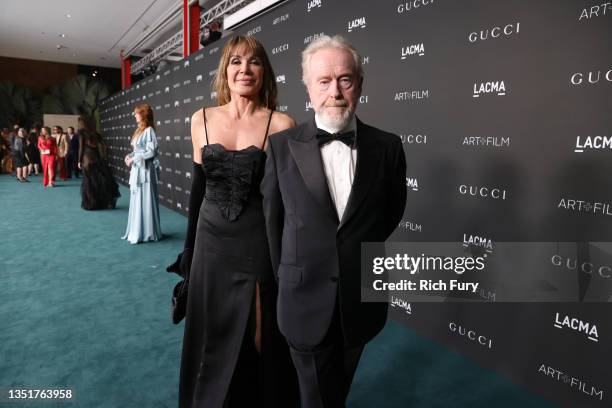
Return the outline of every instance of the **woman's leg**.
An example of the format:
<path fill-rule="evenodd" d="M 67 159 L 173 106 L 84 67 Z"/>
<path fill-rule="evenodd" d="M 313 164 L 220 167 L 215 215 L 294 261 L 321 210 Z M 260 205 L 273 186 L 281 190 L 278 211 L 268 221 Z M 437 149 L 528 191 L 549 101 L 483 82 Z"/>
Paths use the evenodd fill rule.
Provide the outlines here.
<path fill-rule="evenodd" d="M 66 165 L 66 161 L 65 157 L 58 157 L 59 163 L 60 175 L 61 179 L 65 181 L 67 178 Z"/>
<path fill-rule="evenodd" d="M 55 173 L 56 163 L 55 156 L 50 155 L 48 158 L 49 162 L 49 169 L 50 185 L 53 186 L 55 185 Z"/>
<path fill-rule="evenodd" d="M 41 155 L 42 168 L 43 172 L 43 185 L 45 188 L 48 184 L 50 179 L 49 178 L 49 172 L 48 165 L 49 167 L 48 159 L 48 155 Z"/>

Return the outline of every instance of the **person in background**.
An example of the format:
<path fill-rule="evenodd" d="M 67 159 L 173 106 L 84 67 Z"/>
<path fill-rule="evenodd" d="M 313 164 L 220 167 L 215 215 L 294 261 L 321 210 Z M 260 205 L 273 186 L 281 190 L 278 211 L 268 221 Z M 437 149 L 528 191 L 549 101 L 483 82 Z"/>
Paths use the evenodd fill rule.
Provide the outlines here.
<path fill-rule="evenodd" d="M 63 128 L 60 126 L 53 126 L 53 136 L 55 139 L 58 147 L 57 164 L 58 169 L 60 178 L 64 181 L 67 180 L 66 161 L 66 156 L 68 153 L 68 143 L 66 135 L 63 131 Z"/>
<path fill-rule="evenodd" d="M 43 169 L 43 186 L 46 187 L 50 186 L 54 188 L 55 182 L 55 163 L 57 155 L 57 145 L 55 140 L 51 135 L 51 129 L 46 126 L 41 129 L 41 133 L 38 139 L 37 146 L 41 154 L 41 158 Z"/>
<path fill-rule="evenodd" d="M 201 42 L 202 46 L 205 47 L 214 42 L 218 40 L 222 37 L 222 33 L 220 30 L 220 22 L 213 21 L 208 25 L 204 27 L 203 38 Z"/>
<path fill-rule="evenodd" d="M 79 160 L 78 164 L 79 168 L 83 170 L 83 180 L 81 186 L 81 192 L 82 200 L 81 207 L 86 210 L 114 209 L 116 205 L 116 200 L 120 197 L 119 188 L 114 178 L 105 156 L 106 146 L 101 135 L 91 128 L 84 118 L 79 118 L 79 133 L 80 137 Z"/>
<path fill-rule="evenodd" d="M 68 153 L 66 159 L 67 177 L 72 179 L 72 173 L 74 172 L 75 177 L 79 178 L 78 160 L 79 142 L 79 137 L 77 132 L 75 134 L 74 127 L 70 126 L 67 129 L 68 149 Z"/>
<path fill-rule="evenodd" d="M 16 169 L 16 177 L 19 182 L 30 182 L 27 178 L 28 172 L 28 162 L 26 146 L 26 138 L 27 134 L 25 129 L 21 128 L 17 131 L 17 135 L 14 140 L 12 148 L 13 162 Z"/>
<path fill-rule="evenodd" d="M 40 165 L 41 161 L 40 153 L 37 146 L 38 138 L 38 132 L 39 132 L 37 127 L 32 127 L 27 137 L 27 150 L 29 162 L 28 171 L 28 175 L 34 174 L 37 175 L 39 174 Z"/>
<path fill-rule="evenodd" d="M 8 134 L 7 129 L 2 129 L 0 132 L 0 174 L 6 173 L 6 166 L 5 162 L 10 156 L 10 146 L 8 140 Z"/>
<path fill-rule="evenodd" d="M 133 135 L 131 141 L 133 152 L 127 155 L 124 160 L 126 165 L 131 168 L 129 181 L 130 189 L 130 200 L 128 221 L 123 239 L 127 240 L 132 244 L 150 241 L 158 241 L 162 236 L 159 213 L 158 194 L 158 185 L 160 164 L 158 158 L 159 153 L 157 140 L 154 129 L 153 111 L 147 103 L 135 107 L 134 114 L 138 126 Z"/>
<path fill-rule="evenodd" d="M 13 146 L 14 143 L 18 133 L 19 128 L 20 128 L 18 124 L 14 124 L 13 126 L 13 130 L 11 131 L 9 136 L 10 142 L 10 146 Z"/>

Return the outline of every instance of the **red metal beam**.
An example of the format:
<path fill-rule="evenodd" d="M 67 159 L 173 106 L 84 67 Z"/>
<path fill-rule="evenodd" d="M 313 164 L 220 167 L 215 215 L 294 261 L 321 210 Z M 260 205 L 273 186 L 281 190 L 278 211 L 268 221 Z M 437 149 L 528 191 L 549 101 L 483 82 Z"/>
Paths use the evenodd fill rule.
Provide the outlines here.
<path fill-rule="evenodd" d="M 189 6 L 189 0 L 183 0 L 183 56 L 186 57 L 195 52 L 199 49 L 200 27 L 200 10 L 198 2 L 193 2 L 195 3 Z"/>

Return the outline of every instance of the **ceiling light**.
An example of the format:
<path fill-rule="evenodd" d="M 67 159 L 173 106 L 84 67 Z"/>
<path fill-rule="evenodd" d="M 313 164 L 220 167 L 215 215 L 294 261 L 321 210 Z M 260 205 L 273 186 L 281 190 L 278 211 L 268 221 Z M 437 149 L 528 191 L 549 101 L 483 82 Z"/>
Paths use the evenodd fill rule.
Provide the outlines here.
<path fill-rule="evenodd" d="M 66 13 L 65 16 L 67 18 L 71 18 L 71 14 L 70 13 Z"/>
<path fill-rule="evenodd" d="M 65 38 L 66 36 L 66 34 L 62 33 L 63 34 L 59 34 L 59 35 L 61 38 Z"/>

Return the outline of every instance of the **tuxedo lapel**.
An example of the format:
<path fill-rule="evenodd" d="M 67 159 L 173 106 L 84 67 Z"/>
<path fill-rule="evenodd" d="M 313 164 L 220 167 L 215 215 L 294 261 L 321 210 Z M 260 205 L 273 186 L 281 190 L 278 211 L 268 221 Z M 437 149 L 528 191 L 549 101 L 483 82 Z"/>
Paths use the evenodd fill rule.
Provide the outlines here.
<path fill-rule="evenodd" d="M 313 118 L 295 138 L 290 139 L 288 143 L 290 151 L 296 163 L 300 173 L 308 189 L 327 214 L 337 223 L 339 221 L 338 216 L 332 201 L 323 167 L 320 150 L 319 146 L 316 139 L 316 125 Z"/>
<path fill-rule="evenodd" d="M 380 155 L 380 148 L 367 133 L 367 130 L 363 123 L 357 117 L 356 124 L 357 127 L 356 138 L 357 158 L 356 163 L 355 177 L 353 183 L 345 211 L 339 225 L 338 229 L 342 228 L 355 213 L 361 203 L 367 195 L 370 189 L 371 184 L 376 175 L 375 173 L 378 166 L 378 161 L 381 160 Z"/>

